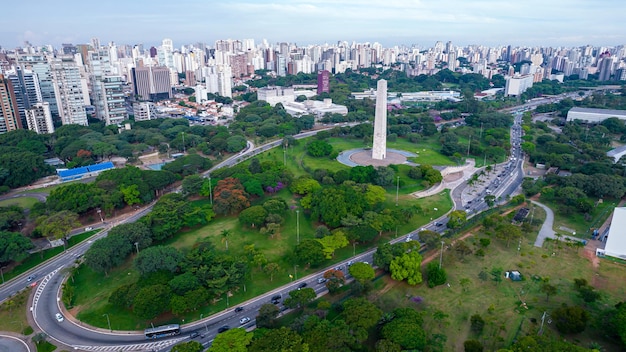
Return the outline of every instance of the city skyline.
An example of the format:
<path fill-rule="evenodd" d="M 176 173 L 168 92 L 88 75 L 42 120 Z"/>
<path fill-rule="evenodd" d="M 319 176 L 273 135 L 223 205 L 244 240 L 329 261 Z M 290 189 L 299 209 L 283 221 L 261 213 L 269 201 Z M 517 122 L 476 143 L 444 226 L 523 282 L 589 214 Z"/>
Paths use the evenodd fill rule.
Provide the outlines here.
<path fill-rule="evenodd" d="M 386 46 L 416 44 L 423 47 L 431 47 L 437 41 L 451 41 L 456 45 L 478 44 L 492 46 L 509 44 L 519 46 L 570 46 L 591 45 L 612 46 L 626 43 L 626 28 L 621 23 L 621 15 L 626 9 L 626 3 L 618 0 L 587 1 L 583 0 L 555 0 L 548 2 L 532 0 L 521 3 L 504 3 L 494 0 L 471 1 L 455 0 L 389 1 L 349 0 L 338 2 L 330 0 L 291 0 L 218 2 L 208 1 L 181 0 L 174 3 L 156 0 L 149 4 L 112 0 L 108 2 L 86 3 L 73 0 L 61 3 L 36 0 L 32 2 L 15 2 L 12 9 L 15 15 L 3 18 L 5 25 L 0 37 L 0 46 L 6 49 L 22 46 L 25 40 L 34 45 L 52 45 L 58 48 L 61 43 L 88 43 L 91 37 L 99 37 L 103 43 L 113 41 L 117 43 L 158 45 L 163 38 L 171 38 L 176 46 L 197 42 L 211 43 L 216 40 L 229 38 L 238 39 L 251 38 L 257 41 L 267 39 L 270 43 L 285 41 L 300 45 L 330 43 L 339 41 L 378 42 Z"/>

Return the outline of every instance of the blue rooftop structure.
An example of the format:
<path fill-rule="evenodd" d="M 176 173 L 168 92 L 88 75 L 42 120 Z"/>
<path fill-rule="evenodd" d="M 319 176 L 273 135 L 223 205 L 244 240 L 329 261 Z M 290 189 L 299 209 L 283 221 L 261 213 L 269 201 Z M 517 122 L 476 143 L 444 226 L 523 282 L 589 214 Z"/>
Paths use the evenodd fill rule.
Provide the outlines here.
<path fill-rule="evenodd" d="M 63 170 L 57 170 L 57 173 L 63 182 L 80 179 L 86 176 L 94 176 L 101 172 L 107 170 L 115 168 L 112 162 L 105 162 L 103 163 Z"/>

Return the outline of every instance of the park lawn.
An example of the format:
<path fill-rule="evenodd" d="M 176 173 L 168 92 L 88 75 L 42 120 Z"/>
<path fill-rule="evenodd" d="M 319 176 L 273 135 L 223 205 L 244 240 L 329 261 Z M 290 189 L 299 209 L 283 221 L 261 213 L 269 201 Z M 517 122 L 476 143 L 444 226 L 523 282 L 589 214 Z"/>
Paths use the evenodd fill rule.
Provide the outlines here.
<path fill-rule="evenodd" d="M 554 226 L 554 230 L 562 234 L 571 235 L 586 239 L 591 237 L 592 233 L 591 228 L 597 228 L 601 226 L 608 217 L 612 215 L 614 207 L 618 204 L 614 201 L 607 201 L 599 204 L 592 210 L 590 221 L 586 220 L 584 215 L 578 212 L 574 212 L 570 214 L 565 214 L 559 211 L 559 203 L 543 199 L 539 201 L 553 210 L 555 217 Z M 576 231 L 575 235 L 565 230 L 560 229 L 561 226 Z M 588 199 L 595 204 L 598 199 Z"/>
<path fill-rule="evenodd" d="M 269 276 L 255 268 L 251 270 L 245 284 L 245 291 L 232 292 L 228 304 L 229 308 L 233 306 L 283 285 L 294 279 L 308 275 L 320 269 L 291 265 L 290 254 L 297 242 L 297 228 L 298 216 L 295 208 L 290 207 L 283 216 L 285 220 L 280 233 L 271 238 L 262 234 L 258 230 L 242 227 L 236 217 L 219 217 L 206 226 L 182 231 L 162 244 L 173 246 L 183 251 L 191 248 L 200 241 L 207 239 L 219 250 L 226 251 L 226 244 L 221 235 L 222 230 L 229 230 L 228 242 L 229 252 L 237 256 L 244 255 L 244 246 L 254 244 L 256 249 L 264 254 L 269 262 L 275 262 L 281 267 L 270 282 Z M 108 298 L 114 290 L 123 285 L 134 282 L 139 279 L 139 274 L 132 266 L 133 254 L 122 267 L 114 269 L 105 277 L 82 265 L 74 278 L 77 293 L 74 300 L 76 308 L 71 311 L 83 322 L 103 328 L 107 328 L 106 313 L 110 317 L 113 330 L 140 330 L 149 326 L 149 322 L 135 316 L 131 311 L 118 309 L 108 304 Z M 446 213 L 453 206 L 447 190 L 435 196 L 419 199 L 404 195 L 400 200 L 399 206 L 419 204 L 425 210 L 416 215 L 409 223 L 399 226 L 397 234 L 402 235 L 422 226 L 432 218 L 436 218 Z M 228 308 L 225 297 L 219 300 L 180 317 L 165 314 L 151 321 L 155 324 L 177 323 L 190 322 L 198 319 L 202 313 L 205 317 Z M 345 247 L 336 252 L 334 258 L 319 266 L 324 267 L 352 256 L 354 252 L 360 253 L 372 247 L 372 243 Z M 299 215 L 300 229 L 300 241 L 309 238 L 314 238 L 314 229 L 319 225 L 301 210 Z M 299 204 L 286 189 L 274 195 L 285 199 L 290 206 Z M 396 235 L 395 231 L 383 235 L 377 242 L 385 242 Z M 395 196 L 387 195 L 387 207 L 395 207 Z"/>
<path fill-rule="evenodd" d="M 32 328 L 30 329 L 28 323 L 26 316 L 27 308 L 27 301 L 32 289 L 28 288 L 7 299 L 0 307 L 0 331 L 8 331 L 21 334 L 27 332 L 26 329 L 30 330 L 29 334 L 32 333 Z"/>
<path fill-rule="evenodd" d="M 538 324 L 530 321 L 540 321 L 544 310 L 549 312 L 563 304 L 584 304 L 573 289 L 573 278 L 583 278 L 607 294 L 601 303 L 587 304 L 593 314 L 613 305 L 623 298 L 625 289 L 618 283 L 623 282 L 623 265 L 603 260 L 595 273 L 589 260 L 585 258 L 573 247 L 562 244 L 557 249 L 551 244 L 543 248 L 533 247 L 536 230 L 521 240 L 520 252 L 516 243 L 511 243 L 510 247 L 500 240 L 491 237 L 491 245 L 487 248 L 485 257 L 469 255 L 461 259 L 447 249 L 443 254 L 443 267 L 447 270 L 449 286 L 443 285 L 430 289 L 426 284 L 425 265 L 421 266 L 425 282 L 413 287 L 387 278 L 389 284 L 382 291 L 371 293 L 375 301 L 385 312 L 398 307 L 413 307 L 425 313 L 424 327 L 432 333 L 443 333 L 448 339 L 444 350 L 463 350 L 463 341 L 476 337 L 489 350 L 494 350 L 511 344 L 517 336 L 522 336 L 530 331 L 536 331 Z M 507 270 L 519 270 L 525 279 L 516 283 L 502 277 L 502 282 L 496 283 L 490 274 L 487 281 L 483 282 L 477 277 L 480 271 L 490 272 L 495 266 Z M 477 336 L 471 332 L 469 318 L 475 314 L 480 314 L 486 323 L 483 335 Z M 557 287 L 558 293 L 546 300 L 546 295 L 540 291 L 541 282 L 532 278 L 536 275 L 542 278 L 549 278 L 551 284 Z M 588 327 L 586 332 L 575 336 L 585 348 L 592 341 L 599 341 L 601 333 Z M 477 233 L 465 240 L 473 250 L 477 249 L 476 238 L 487 237 Z M 442 311 L 449 316 L 442 323 L 433 318 L 433 313 L 438 310 Z M 459 283 L 463 277 L 471 280 L 465 293 Z M 436 249 L 423 256 L 434 256 L 433 260 L 439 260 Z M 421 297 L 421 303 L 413 303 L 412 297 Z M 527 304 L 528 310 L 520 304 L 523 300 Z M 499 331 L 500 326 L 505 328 Z"/>
<path fill-rule="evenodd" d="M 39 202 L 38 198 L 22 196 L 24 197 L 20 197 L 2 200 L 0 202 L 0 207 L 6 207 L 14 205 L 16 205 L 24 209 L 29 209 L 35 204 Z"/>

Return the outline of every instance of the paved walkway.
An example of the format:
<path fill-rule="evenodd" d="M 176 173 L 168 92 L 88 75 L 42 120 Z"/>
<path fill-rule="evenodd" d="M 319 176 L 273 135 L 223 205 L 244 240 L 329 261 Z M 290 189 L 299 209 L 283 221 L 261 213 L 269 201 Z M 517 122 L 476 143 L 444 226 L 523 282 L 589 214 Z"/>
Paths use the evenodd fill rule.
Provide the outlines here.
<path fill-rule="evenodd" d="M 553 230 L 554 218 L 554 213 L 550 208 L 545 205 L 535 201 L 530 201 L 534 204 L 542 208 L 546 213 L 546 218 L 540 230 L 537 238 L 534 245 L 537 247 L 542 247 L 544 242 L 546 238 L 554 239 L 557 238 L 555 231 Z M 564 235 L 563 234 L 562 238 L 568 238 L 573 241 L 584 241 L 581 239 L 576 237 Z"/>

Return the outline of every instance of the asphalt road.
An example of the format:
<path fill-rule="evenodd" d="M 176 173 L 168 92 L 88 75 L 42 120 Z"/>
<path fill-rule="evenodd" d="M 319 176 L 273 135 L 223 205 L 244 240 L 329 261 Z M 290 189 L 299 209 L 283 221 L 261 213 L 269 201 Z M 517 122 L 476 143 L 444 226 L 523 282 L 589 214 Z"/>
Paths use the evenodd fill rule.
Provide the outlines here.
<path fill-rule="evenodd" d="M 252 319 L 243 326 L 252 328 L 259 308 L 262 304 L 268 303 L 273 295 L 281 294 L 283 298 L 288 297 L 288 292 L 297 289 L 298 285 L 305 283 L 319 294 L 323 294 L 326 288 L 316 281 L 328 268 L 257 297 L 243 304 L 244 310 L 236 314 L 233 308 L 196 322 L 184 325 L 182 329 L 182 334 L 174 338 L 146 341 L 142 333 L 133 332 L 123 333 L 90 330 L 66 318 L 63 322 L 58 322 L 54 315 L 61 312 L 59 297 L 59 289 L 62 282 L 62 270 L 88 249 L 93 240 L 106 236 L 108 228 L 89 241 L 85 242 L 58 256 L 30 272 L 26 273 L 3 286 L 0 290 L 0 301 L 31 283 L 24 278 L 34 273 L 43 280 L 37 288 L 35 303 L 31 309 L 37 325 L 52 338 L 76 349 L 94 351 L 114 350 L 118 351 L 145 350 L 166 350 L 173 344 L 189 338 L 189 333 L 196 331 L 202 333 L 201 341 L 206 345 L 215 337 L 220 326 L 227 325 L 232 328 L 239 327 L 239 321 L 244 316 Z M 503 197 L 518 187 L 523 177 L 521 170 L 521 151 L 513 152 L 517 157 L 513 169 L 517 169 L 506 182 L 493 183 L 493 192 Z M 243 152 L 224 161 L 205 173 L 205 176 L 215 169 L 231 166 L 246 159 L 251 156 L 280 145 L 283 141 L 275 141 L 256 148 L 250 142 Z M 446 218 L 440 218 L 421 228 L 441 232 L 445 229 Z M 350 259 L 354 262 L 361 261 L 373 263 L 373 255 L 375 248 Z M 149 205 L 126 220 L 108 225 L 113 226 L 123 222 L 133 222 L 152 209 Z M 478 196 L 470 211 L 475 213 L 484 210 L 487 206 Z M 317 130 L 297 135 L 296 138 L 304 138 L 317 133 Z M 347 271 L 347 261 L 333 266 Z M 390 241 L 393 243 L 406 240 L 407 234 Z M 422 229 L 417 229 L 408 235 L 413 239 L 417 239 L 417 233 Z"/>

